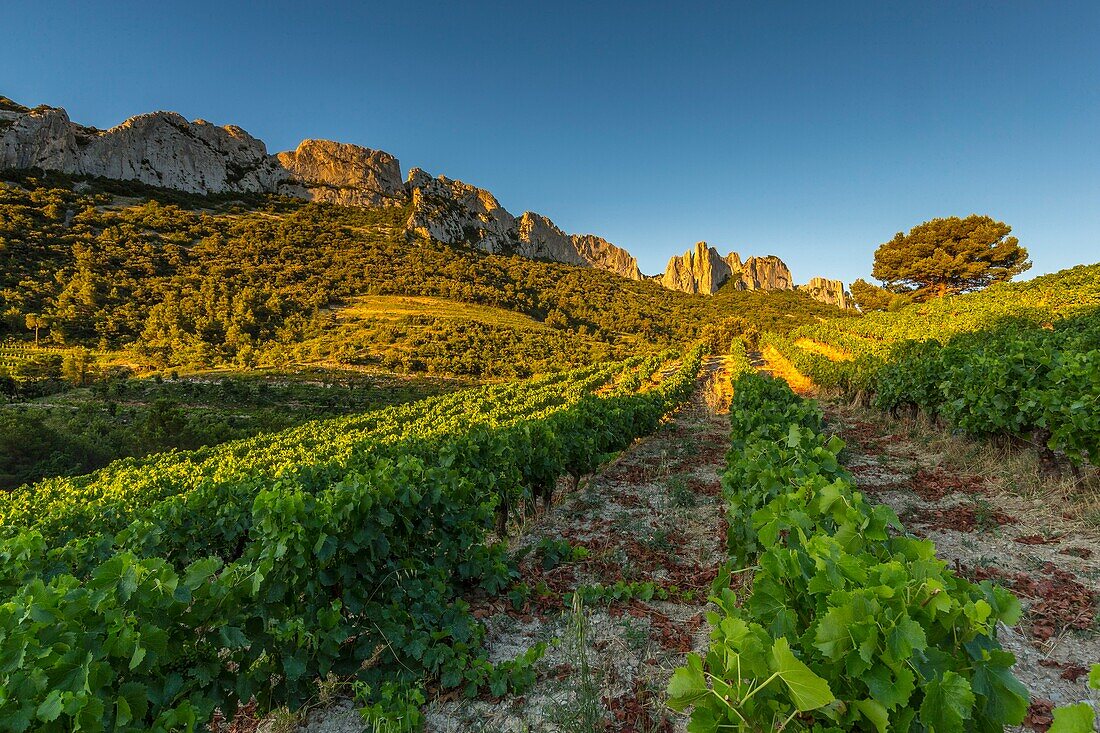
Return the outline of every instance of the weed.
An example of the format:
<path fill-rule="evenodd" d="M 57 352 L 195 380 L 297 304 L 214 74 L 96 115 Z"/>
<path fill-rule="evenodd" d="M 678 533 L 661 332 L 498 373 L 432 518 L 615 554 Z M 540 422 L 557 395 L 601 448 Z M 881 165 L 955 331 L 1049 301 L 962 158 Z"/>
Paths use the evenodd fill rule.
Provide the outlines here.
<path fill-rule="evenodd" d="M 553 715 L 559 728 L 580 733 L 597 733 L 604 730 L 604 719 L 599 690 L 588 656 L 589 628 L 583 600 L 578 593 L 574 595 L 569 618 L 569 641 L 572 648 L 574 658 L 572 666 L 578 671 L 579 679 L 574 702 L 558 705 Z"/>
<path fill-rule="evenodd" d="M 574 547 L 567 539 L 558 539 L 544 538 L 534 548 L 535 553 L 541 557 L 541 566 L 544 571 L 549 571 L 562 564 L 582 560 L 588 557 L 588 550 L 583 547 Z M 519 558 L 525 555 L 526 551 L 519 554 Z"/>
<path fill-rule="evenodd" d="M 996 530 L 1000 525 L 997 519 L 998 513 L 991 503 L 982 497 L 972 496 L 969 503 L 974 515 L 974 523 L 977 528 L 984 532 L 988 532 Z"/>
<path fill-rule="evenodd" d="M 377 692 L 363 682 L 357 682 L 354 687 L 355 699 L 361 705 L 360 712 L 369 733 L 412 733 L 422 728 L 424 717 L 420 707 L 427 701 L 421 688 L 403 686 L 396 683 L 387 682 Z M 372 698 L 377 701 L 369 703 Z"/>
<path fill-rule="evenodd" d="M 698 496 L 688 487 L 686 477 L 682 475 L 677 475 L 669 478 L 666 482 L 670 502 L 673 507 L 682 508 L 695 507 L 698 503 Z"/>

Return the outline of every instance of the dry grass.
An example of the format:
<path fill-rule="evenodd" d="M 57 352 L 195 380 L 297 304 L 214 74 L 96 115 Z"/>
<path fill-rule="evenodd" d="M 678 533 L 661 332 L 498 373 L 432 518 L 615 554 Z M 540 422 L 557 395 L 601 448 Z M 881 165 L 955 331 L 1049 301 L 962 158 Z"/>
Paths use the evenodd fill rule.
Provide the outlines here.
<path fill-rule="evenodd" d="M 804 337 L 800 337 L 795 341 L 795 345 L 799 347 L 819 354 L 833 361 L 848 361 L 854 358 L 851 352 L 825 343 L 820 342 Z"/>
<path fill-rule="evenodd" d="M 1085 470 L 1079 477 L 1066 467 L 1058 477 L 1045 473 L 1037 451 L 998 445 L 989 441 L 956 434 L 921 417 L 894 420 L 886 417 L 894 425 L 888 426 L 929 452 L 941 455 L 944 464 L 962 472 L 979 475 L 987 479 L 994 489 L 1035 502 L 1036 512 L 1025 518 L 1029 524 L 1070 524 L 1074 530 L 1086 535 L 1093 541 L 1100 542 L 1100 475 L 1095 468 Z"/>
<path fill-rule="evenodd" d="M 464 322 L 473 321 L 488 325 L 520 329 L 548 330 L 550 327 L 528 316 L 509 310 L 432 297 L 406 296 L 378 296 L 354 297 L 347 306 L 337 309 L 336 314 L 338 319 L 343 322 L 382 321 L 398 322 L 415 316 L 425 316 Z"/>
<path fill-rule="evenodd" d="M 733 376 L 730 369 L 734 358 L 730 356 L 711 357 L 708 361 L 708 369 L 713 365 L 713 371 L 706 375 L 702 391 L 708 410 L 713 414 L 724 414 L 728 413 L 733 394 Z"/>
<path fill-rule="evenodd" d="M 795 368 L 793 364 L 781 354 L 773 346 L 764 346 L 762 354 L 765 363 L 763 368 L 776 377 L 784 379 L 794 392 L 802 396 L 812 396 L 814 392 L 814 385 L 810 379 Z"/>

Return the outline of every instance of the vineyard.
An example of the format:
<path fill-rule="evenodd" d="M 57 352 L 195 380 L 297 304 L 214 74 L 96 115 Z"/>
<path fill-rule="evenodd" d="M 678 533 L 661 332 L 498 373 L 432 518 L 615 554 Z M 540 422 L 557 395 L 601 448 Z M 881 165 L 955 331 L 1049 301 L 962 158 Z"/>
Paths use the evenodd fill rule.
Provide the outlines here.
<path fill-rule="evenodd" d="M 927 464 L 915 442 L 900 445 L 898 419 L 1019 452 L 1037 451 L 1042 470 L 1078 488 L 1093 485 L 1100 448 L 1100 267 L 1093 266 L 973 294 L 761 336 L 759 358 L 735 338 L 727 354 L 704 357 L 703 347 L 609 362 L 522 381 L 486 385 L 202 448 L 119 460 L 89 475 L 45 479 L 0 495 L 0 730 L 248 730 L 278 710 L 315 711 L 321 685 L 353 697 L 348 730 L 669 731 L 998 731 L 1014 726 L 1065 733 L 1092 731 L 1093 708 L 1079 699 L 1087 669 L 1070 657 L 1098 651 L 1093 640 L 1097 600 L 1089 547 L 1065 547 L 1080 563 L 1078 576 L 1058 567 L 1054 548 L 1070 530 L 997 534 L 1020 514 L 987 486 L 989 475 L 956 475 L 940 455 Z M 1033 553 L 985 555 L 995 536 Z M 910 485 L 923 504 L 898 499 L 893 481 Z M 795 391 L 841 398 L 818 404 Z M 958 534 L 985 526 L 980 540 Z M 961 493 L 970 503 L 941 503 Z"/>
<path fill-rule="evenodd" d="M 976 437 L 994 437 L 1038 447 L 1052 465 L 1061 456 L 1076 470 L 1084 463 L 1098 464 L 1100 445 L 1100 265 L 1082 266 L 1024 283 L 994 286 L 983 292 L 910 306 L 897 313 L 875 313 L 859 319 L 840 319 L 803 327 L 788 335 L 766 334 L 762 343 L 780 369 L 803 376 L 818 387 L 866 401 L 893 412 L 922 413 Z"/>
<path fill-rule="evenodd" d="M 728 502 L 730 568 L 719 581 L 718 610 L 712 617 L 712 644 L 705 658 L 692 654 L 670 683 L 670 704 L 677 709 L 692 708 L 693 731 L 784 729 L 795 719 L 816 730 L 996 730 L 1022 721 L 1027 709 L 1027 691 L 1011 674 L 1013 658 L 997 644 L 996 623 L 1015 624 L 1021 609 L 1013 595 L 987 581 L 977 586 L 951 573 L 935 556 L 934 545 L 903 533 L 897 516 L 884 505 L 871 506 L 855 488 L 852 477 L 837 460 L 844 443 L 824 433 L 820 408 L 795 396 L 785 384 L 749 374 L 737 383 L 731 412 L 732 444 L 723 486 Z M 754 567 L 751 589 L 745 599 L 737 599 L 741 567 Z"/>
<path fill-rule="evenodd" d="M 0 511 L 4 525 L 2 580 L 6 594 L 0 643 L 4 679 L 0 723 L 5 730 L 172 730 L 200 728 L 216 709 L 231 712 L 254 698 L 265 706 L 302 704 L 315 693 L 316 678 L 358 676 L 368 699 L 385 706 L 424 677 L 471 695 L 487 687 L 499 693 L 526 685 L 539 648 L 510 663 L 490 664 L 479 642 L 483 631 L 458 592 L 475 586 L 496 594 L 507 587 L 513 573 L 500 546 L 485 541 L 540 501 L 547 504 L 560 476 L 580 477 L 648 431 L 693 391 L 701 357 L 695 350 L 659 385 L 652 381 L 662 359 L 638 359 L 522 383 L 477 389 L 352 418 L 329 421 L 197 452 L 123 461 L 80 479 L 50 481 L 8 494 Z"/>

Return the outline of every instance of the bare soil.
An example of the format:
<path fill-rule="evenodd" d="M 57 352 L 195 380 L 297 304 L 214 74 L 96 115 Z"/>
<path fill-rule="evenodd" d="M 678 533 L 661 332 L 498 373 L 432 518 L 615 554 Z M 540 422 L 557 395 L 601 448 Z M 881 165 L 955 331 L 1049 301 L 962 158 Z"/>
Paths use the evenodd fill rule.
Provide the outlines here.
<path fill-rule="evenodd" d="M 1016 674 L 1032 693 L 1032 707 L 1024 728 L 1045 731 L 1051 721 L 1050 708 L 1089 699 L 1086 668 L 1100 661 L 1100 629 L 1097 622 L 1097 605 L 1100 600 L 1100 559 L 1094 551 L 1100 538 L 1095 521 L 1095 489 L 1067 474 L 1066 479 L 1045 476 L 1036 454 L 996 446 L 954 435 L 919 418 L 897 420 L 876 411 L 831 404 L 826 409 L 831 428 L 848 444 L 841 458 L 854 475 L 858 486 L 871 500 L 888 504 L 898 513 L 908 532 L 933 540 L 940 558 L 974 581 L 990 579 L 1016 592 L 1026 611 L 1017 627 L 1000 629 L 1000 642 L 1017 656 Z"/>
<path fill-rule="evenodd" d="M 493 662 L 513 658 L 538 642 L 548 642 L 548 651 L 538 666 L 538 681 L 527 694 L 496 699 L 434 699 L 427 708 L 427 731 L 571 732 L 575 731 L 660 732 L 684 730 L 686 722 L 666 709 L 664 691 L 670 676 L 688 651 L 706 649 L 709 633 L 704 621 L 707 594 L 724 556 L 726 526 L 721 512 L 719 476 L 728 446 L 728 421 L 708 408 L 705 390 L 653 435 L 638 442 L 534 522 L 515 543 L 516 553 L 537 546 L 542 539 L 565 540 L 588 551 L 588 557 L 544 571 L 533 552 L 519 564 L 526 584 L 547 591 L 517 611 L 504 600 L 493 601 L 478 609 L 486 623 Z M 613 586 L 617 581 L 654 584 L 668 594 L 668 600 L 602 600 L 587 606 L 566 605 L 564 597 L 583 586 Z"/>

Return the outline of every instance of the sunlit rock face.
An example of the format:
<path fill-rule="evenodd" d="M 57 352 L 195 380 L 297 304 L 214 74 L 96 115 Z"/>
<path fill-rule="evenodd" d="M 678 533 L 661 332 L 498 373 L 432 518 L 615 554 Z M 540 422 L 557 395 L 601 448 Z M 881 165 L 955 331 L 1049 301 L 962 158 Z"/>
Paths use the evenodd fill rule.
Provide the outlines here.
<path fill-rule="evenodd" d="M 715 248 L 708 246 L 706 242 L 700 242 L 683 255 L 671 258 L 664 274 L 659 280 L 667 288 L 698 294 L 712 294 L 725 285 L 738 290 L 793 290 L 794 286 L 789 268 L 781 259 L 773 255 L 758 257 L 753 256 L 743 261 L 738 252 L 730 252 L 723 258 Z"/>
<path fill-rule="evenodd" d="M 73 124 L 64 109 L 38 108 L 16 116 L 8 127 L 0 132 L 0 168 L 38 168 L 65 173 L 135 181 L 197 194 L 274 191 L 285 175 L 277 161 L 268 155 L 263 143 L 236 126 L 219 127 L 201 120 L 190 122 L 173 112 L 157 112 L 136 116 L 109 130 L 102 131 Z"/>
<path fill-rule="evenodd" d="M 513 254 L 519 245 L 515 230 L 515 218 L 503 208 L 490 192 L 466 183 L 441 176 L 434 178 L 419 168 L 412 168 L 405 185 L 411 200 L 412 210 L 406 226 L 407 230 L 450 244 L 468 244 L 488 253 L 497 254 Z"/>
<path fill-rule="evenodd" d="M 525 212 L 516 222 L 516 235 L 519 243 L 515 254 L 534 259 L 541 259 L 581 266 L 590 265 L 578 252 L 571 238 L 546 217 L 532 212 Z"/>
<path fill-rule="evenodd" d="M 580 266 L 594 267 L 637 280 L 643 279 L 636 260 L 626 251 L 595 235 L 568 235 L 546 216 L 528 211 L 517 218 L 504 209 L 490 191 L 442 176 L 434 177 L 417 167 L 410 171 L 405 185 L 410 197 L 412 209 L 407 225 L 409 231 L 450 244 L 467 244 L 489 253 L 510 254 Z"/>
<path fill-rule="evenodd" d="M 741 271 L 740 280 L 746 290 L 788 290 L 795 289 L 789 268 L 779 257 L 772 255 L 760 257 L 750 257 L 745 261 Z"/>
<path fill-rule="evenodd" d="M 290 179 L 279 186 L 280 193 L 316 201 L 352 206 L 367 207 L 401 206 L 407 202 L 409 197 L 403 182 L 399 160 L 388 153 L 354 145 L 323 140 L 305 140 L 293 151 L 278 153 L 277 158 L 280 165 L 288 172 Z"/>
<path fill-rule="evenodd" d="M 587 234 L 585 235 L 571 235 L 572 242 L 580 256 L 593 267 L 611 272 L 626 278 L 641 281 L 644 277 L 640 271 L 636 259 L 627 251 L 595 235 Z"/>
<path fill-rule="evenodd" d="M 731 277 L 732 271 L 726 260 L 720 256 L 716 250 L 705 242 L 699 242 L 681 256 L 671 257 L 660 283 L 667 288 L 695 294 L 713 294 Z"/>
<path fill-rule="evenodd" d="M 157 112 L 139 115 L 105 131 L 73 124 L 64 109 L 44 107 L 29 110 L 9 101 L 0 106 L 0 168 L 37 168 L 64 173 L 134 181 L 196 194 L 245 193 L 278 193 L 313 200 L 359 206 L 402 205 L 408 200 L 397 159 L 385 152 L 322 140 L 304 140 L 295 151 L 269 156 L 265 144 L 237 126 L 217 126 L 199 119 L 191 122 L 174 112 Z"/>
<path fill-rule="evenodd" d="M 851 307 L 843 282 L 839 280 L 828 279 L 820 277 L 813 277 L 806 285 L 798 286 L 798 289 L 806 292 L 815 299 L 828 304 L 834 305 L 842 309 Z"/>

